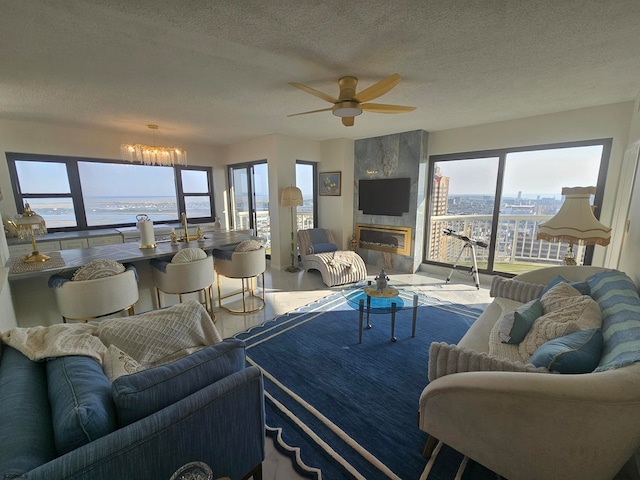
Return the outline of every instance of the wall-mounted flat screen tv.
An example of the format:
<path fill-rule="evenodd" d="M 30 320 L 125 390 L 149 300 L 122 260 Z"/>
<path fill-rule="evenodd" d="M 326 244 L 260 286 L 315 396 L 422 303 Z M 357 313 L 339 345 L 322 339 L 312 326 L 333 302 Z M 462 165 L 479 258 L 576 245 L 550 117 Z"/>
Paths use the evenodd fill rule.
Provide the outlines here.
<path fill-rule="evenodd" d="M 410 206 L 410 196 L 411 178 L 395 178 L 393 179 L 363 179 L 359 181 L 359 210 L 362 210 L 363 214 L 395 216 L 400 216 L 404 213 L 409 212 Z"/>

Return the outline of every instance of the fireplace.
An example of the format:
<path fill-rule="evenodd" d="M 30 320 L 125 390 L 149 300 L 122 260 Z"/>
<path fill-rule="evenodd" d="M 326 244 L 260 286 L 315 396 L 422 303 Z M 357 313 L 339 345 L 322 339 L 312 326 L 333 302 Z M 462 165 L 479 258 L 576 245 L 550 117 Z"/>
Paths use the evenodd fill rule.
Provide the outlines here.
<path fill-rule="evenodd" d="M 383 252 L 395 253 L 401 255 L 411 255 L 411 228 L 408 227 L 356 224 L 356 239 L 358 248 L 382 251 Z"/>

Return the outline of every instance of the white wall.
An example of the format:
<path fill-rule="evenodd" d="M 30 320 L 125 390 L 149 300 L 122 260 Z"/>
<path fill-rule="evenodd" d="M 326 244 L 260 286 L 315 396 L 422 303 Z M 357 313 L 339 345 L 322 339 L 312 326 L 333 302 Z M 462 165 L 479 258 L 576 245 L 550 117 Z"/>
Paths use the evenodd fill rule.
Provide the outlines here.
<path fill-rule="evenodd" d="M 450 130 L 430 132 L 428 146 L 428 155 L 488 150 L 508 147 L 527 146 L 605 138 L 613 138 L 613 141 L 600 220 L 606 225 L 615 225 L 622 219 L 626 219 L 628 204 L 631 193 L 631 185 L 625 182 L 628 177 L 623 167 L 624 154 L 628 143 L 629 128 L 634 102 L 619 103 L 521 119 Z M 596 246 L 594 255 L 593 264 L 617 269 L 622 238 L 621 229 L 616 229 L 612 234 L 612 239 L 609 247 Z"/>
<path fill-rule="evenodd" d="M 123 134 L 89 128 L 84 128 L 44 123 L 0 120 L 0 152 L 4 158 L 4 152 L 14 152 L 110 159 L 120 160 L 120 143 L 153 143 L 152 134 L 141 135 Z M 219 171 L 223 171 L 220 149 L 212 146 L 185 142 L 162 135 L 156 137 L 158 143 L 165 142 L 178 145 L 186 149 L 188 157 L 188 163 L 193 165 L 214 166 L 214 177 Z M 0 157 L 0 191 L 3 195 L 0 205 L 0 212 L 4 215 L 15 216 L 17 212 L 6 160 Z M 216 188 L 216 212 L 222 208 L 222 193 Z"/>
<path fill-rule="evenodd" d="M 318 225 L 333 231 L 341 244 L 339 246 L 344 249 L 348 249 L 350 239 L 355 232 L 353 223 L 354 211 L 353 199 L 354 195 L 354 141 L 347 139 L 324 140 L 321 145 L 322 163 L 318 169 L 319 173 L 341 171 L 341 196 L 319 196 L 318 200 L 319 206 L 319 214 Z"/>
<path fill-rule="evenodd" d="M 634 104 L 633 113 L 629 135 L 629 140 L 626 152 L 626 160 L 628 164 L 627 177 L 632 187 L 632 198 L 628 215 L 621 224 L 621 229 L 624 234 L 621 249 L 619 268 L 625 271 L 635 282 L 640 287 L 640 161 L 639 157 L 640 147 L 640 94 Z"/>

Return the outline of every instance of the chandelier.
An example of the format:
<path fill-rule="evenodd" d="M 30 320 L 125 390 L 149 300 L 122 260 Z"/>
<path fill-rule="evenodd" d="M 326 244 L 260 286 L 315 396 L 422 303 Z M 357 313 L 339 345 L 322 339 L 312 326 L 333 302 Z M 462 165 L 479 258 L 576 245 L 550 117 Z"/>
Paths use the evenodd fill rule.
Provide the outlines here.
<path fill-rule="evenodd" d="M 153 131 L 154 139 L 154 145 L 138 144 L 121 144 L 120 148 L 122 159 L 131 162 L 139 162 L 146 165 L 151 165 L 172 166 L 176 164 L 182 165 L 186 165 L 187 161 L 187 155 L 185 149 L 178 147 L 164 147 L 155 145 L 155 131 L 159 129 L 158 125 L 146 125 Z"/>

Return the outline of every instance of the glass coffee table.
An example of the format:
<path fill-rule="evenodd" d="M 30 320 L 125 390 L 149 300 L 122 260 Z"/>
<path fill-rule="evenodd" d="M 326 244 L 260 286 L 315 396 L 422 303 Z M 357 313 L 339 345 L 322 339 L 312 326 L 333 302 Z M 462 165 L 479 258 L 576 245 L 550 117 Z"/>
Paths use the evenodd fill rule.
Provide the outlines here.
<path fill-rule="evenodd" d="M 391 314 L 391 342 L 397 341 L 395 334 L 395 320 L 396 312 L 408 309 L 413 309 L 412 322 L 412 333 L 411 337 L 415 337 L 417 312 L 418 307 L 425 304 L 427 300 L 426 295 L 415 287 L 409 285 L 393 284 L 381 291 L 377 290 L 375 281 L 366 281 L 345 288 L 341 291 L 349 306 L 359 311 L 359 343 L 362 343 L 365 314 L 366 314 L 366 329 L 372 328 L 370 321 L 370 314 Z"/>

